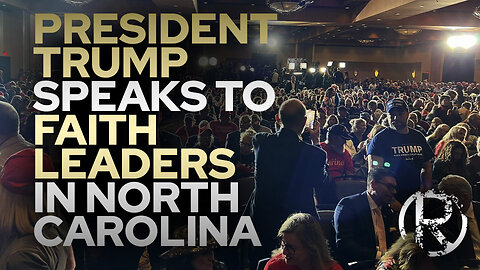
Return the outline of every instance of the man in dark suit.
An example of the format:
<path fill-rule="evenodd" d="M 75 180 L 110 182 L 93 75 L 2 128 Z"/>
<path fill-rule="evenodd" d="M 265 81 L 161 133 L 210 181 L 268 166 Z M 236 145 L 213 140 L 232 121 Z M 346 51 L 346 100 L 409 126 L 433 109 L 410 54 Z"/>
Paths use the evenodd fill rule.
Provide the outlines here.
<path fill-rule="evenodd" d="M 306 108 L 298 99 L 291 99 L 283 102 L 279 110 L 279 117 L 282 127 L 276 134 L 259 133 L 255 136 L 253 142 L 255 154 L 255 187 L 251 204 L 251 216 L 262 245 L 253 249 L 251 260 L 253 266 L 258 260 L 270 256 L 272 250 L 277 247 L 276 235 L 281 225 L 289 215 L 298 212 L 309 213 L 317 217 L 314 197 L 321 202 L 328 176 L 328 171 L 325 152 L 321 148 L 304 142 L 299 138 L 305 128 L 306 118 Z M 310 131 L 313 138 L 317 140 L 313 143 L 318 144 L 319 133 L 319 126 Z"/>
<path fill-rule="evenodd" d="M 296 77 L 297 76 L 293 75 L 291 76 L 291 80 L 285 84 L 285 91 L 286 93 L 297 92 L 299 89 L 299 85 L 297 81 L 296 82 Z"/>
<path fill-rule="evenodd" d="M 392 172 L 385 168 L 379 167 L 370 171 L 367 180 L 367 191 L 360 194 L 357 194 L 343 198 L 338 204 L 335 210 L 334 219 L 334 225 L 336 233 L 337 259 L 345 266 L 348 262 L 380 259 L 392 242 L 391 236 L 389 232 L 392 222 L 392 212 L 387 204 L 393 200 L 396 193 L 396 181 Z"/>

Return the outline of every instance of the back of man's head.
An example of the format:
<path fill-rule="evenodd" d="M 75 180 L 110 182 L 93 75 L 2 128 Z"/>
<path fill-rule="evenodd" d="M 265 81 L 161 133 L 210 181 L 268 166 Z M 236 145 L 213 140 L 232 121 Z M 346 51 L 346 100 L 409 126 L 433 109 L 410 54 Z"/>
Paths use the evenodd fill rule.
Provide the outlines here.
<path fill-rule="evenodd" d="M 17 112 L 14 107 L 10 104 L 9 103 L 0 101 L 0 122 L 2 127 L 0 129 L 0 136 L 10 137 L 18 134 L 19 130 L 19 116 Z"/>
<path fill-rule="evenodd" d="M 279 114 L 280 120 L 285 128 L 296 128 L 300 126 L 304 125 L 305 117 L 306 113 L 306 109 L 304 105 L 300 100 L 293 98 L 283 102 L 279 110 Z"/>

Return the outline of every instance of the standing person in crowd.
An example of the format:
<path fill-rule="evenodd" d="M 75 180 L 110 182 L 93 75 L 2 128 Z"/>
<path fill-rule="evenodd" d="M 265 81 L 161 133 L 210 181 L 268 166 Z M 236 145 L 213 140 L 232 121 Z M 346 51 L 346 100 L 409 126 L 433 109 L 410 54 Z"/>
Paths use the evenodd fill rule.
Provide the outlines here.
<path fill-rule="evenodd" d="M 292 215 L 283 223 L 278 232 L 277 236 L 281 241 L 281 247 L 272 252 L 272 257 L 267 263 L 264 269 L 267 270 L 309 270 L 313 269 L 317 270 L 342 270 L 341 266 L 331 258 L 326 239 L 323 234 L 320 224 L 311 214 L 297 213 Z"/>
<path fill-rule="evenodd" d="M 320 204 L 324 200 L 323 196 L 335 196 L 327 193 L 322 194 L 328 189 L 324 187 L 328 182 L 328 169 L 326 159 L 326 153 L 320 148 L 301 141 L 300 136 L 305 128 L 306 118 L 306 109 L 299 99 L 291 99 L 284 102 L 279 109 L 279 117 L 282 127 L 277 133 L 272 134 L 260 133 L 255 136 L 253 142 L 255 154 L 255 187 L 252 199 L 250 214 L 261 242 L 262 246 L 253 248 L 250 259 L 253 268 L 258 260 L 269 256 L 270 252 L 275 248 L 275 228 L 279 228 L 283 221 L 291 214 L 299 211 L 316 215 L 315 200 Z M 312 132 L 311 137 L 314 141 L 318 136 L 318 125 Z M 320 143 L 316 140 L 315 144 Z"/>
<path fill-rule="evenodd" d="M 389 169 L 378 167 L 370 170 L 367 181 L 367 190 L 362 193 L 349 196 L 342 199 L 336 207 L 334 217 L 334 225 L 336 233 L 337 258 L 343 265 L 347 265 L 349 262 L 379 259 L 385 253 L 392 242 L 392 237 L 389 230 L 393 221 L 392 211 L 388 206 L 394 199 L 396 193 L 397 183 L 394 174 Z"/>
<path fill-rule="evenodd" d="M 326 137 L 328 128 L 339 123 L 338 117 L 336 115 L 332 114 L 333 115 L 328 116 L 325 123 L 320 131 L 320 141 L 322 142 L 326 140 Z"/>
<path fill-rule="evenodd" d="M 33 148 L 33 145 L 25 140 L 22 135 L 19 134 L 20 124 L 19 116 L 17 112 L 13 106 L 6 102 L 0 101 L 0 121 L 1 125 L 0 130 L 0 171 L 7 159 L 13 154 L 23 149 L 28 148 Z"/>
<path fill-rule="evenodd" d="M 435 155 L 423 135 L 414 129 L 408 128 L 407 123 L 409 114 L 407 104 L 401 99 L 396 98 L 391 100 L 387 104 L 387 108 L 389 127 L 377 134 L 373 139 L 368 146 L 367 152 L 368 156 L 369 170 L 375 167 L 390 167 L 394 174 L 398 184 L 397 195 L 396 199 L 402 203 L 411 195 L 417 191 L 421 190 L 429 190 L 432 186 L 432 159 Z"/>
<path fill-rule="evenodd" d="M 344 126 L 350 131 L 352 127 L 350 123 L 350 121 L 347 109 L 343 106 L 339 106 L 337 109 L 337 114 L 340 125 L 341 124 Z"/>
<path fill-rule="evenodd" d="M 345 180 L 341 177 L 344 176 L 353 175 L 353 165 L 351 156 L 345 148 L 346 140 L 350 140 L 352 139 L 347 129 L 343 125 L 337 124 L 328 128 L 327 134 L 327 138 L 325 142 L 320 143 L 320 145 L 327 154 L 328 166 L 328 170 L 330 178 L 330 181 L 336 181 Z"/>

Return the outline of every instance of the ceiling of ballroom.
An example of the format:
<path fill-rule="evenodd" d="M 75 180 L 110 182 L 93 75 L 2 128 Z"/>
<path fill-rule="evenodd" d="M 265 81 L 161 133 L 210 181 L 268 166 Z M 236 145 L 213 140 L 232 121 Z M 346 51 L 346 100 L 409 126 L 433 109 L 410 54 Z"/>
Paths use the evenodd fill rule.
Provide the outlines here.
<path fill-rule="evenodd" d="M 303 10 L 289 15 L 278 15 L 278 19 L 270 28 L 269 33 L 282 36 L 284 41 L 290 43 L 314 43 L 320 45 L 395 47 L 417 45 L 445 39 L 445 36 L 457 32 L 469 32 L 480 33 L 480 20 L 474 17 L 472 13 L 476 6 L 480 5 L 480 1 L 476 0 L 314 0 L 314 3 Z M 139 12 L 143 13 L 152 12 L 173 12 L 180 13 L 184 16 L 195 12 L 206 13 L 227 13 L 233 18 L 238 18 L 238 13 L 272 13 L 263 0 L 93 0 L 89 3 L 81 6 L 70 5 L 66 2 L 80 0 L 0 0 L 0 9 L 7 11 L 12 8 L 21 8 L 32 12 L 54 12 L 58 13 L 73 12 L 82 12 L 86 13 L 99 12 Z M 254 35 L 256 31 L 248 31 Z M 253 25 L 254 30 L 259 26 Z"/>

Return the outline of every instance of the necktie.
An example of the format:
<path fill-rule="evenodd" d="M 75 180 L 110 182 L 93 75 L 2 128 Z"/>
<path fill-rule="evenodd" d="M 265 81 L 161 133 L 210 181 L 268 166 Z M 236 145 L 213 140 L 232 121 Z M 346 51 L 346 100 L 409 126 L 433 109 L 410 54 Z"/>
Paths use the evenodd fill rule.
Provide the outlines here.
<path fill-rule="evenodd" d="M 373 209 L 375 226 L 376 233 L 378 241 L 379 250 L 383 256 L 387 250 L 386 239 L 384 222 L 380 208 L 376 207 L 378 208 Z"/>

